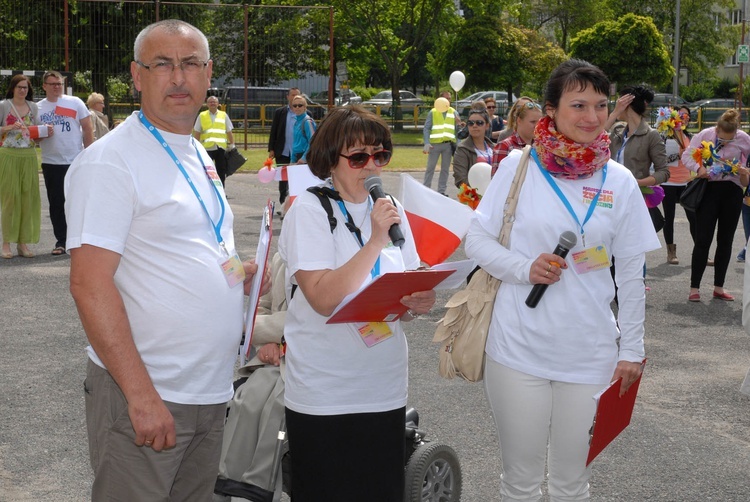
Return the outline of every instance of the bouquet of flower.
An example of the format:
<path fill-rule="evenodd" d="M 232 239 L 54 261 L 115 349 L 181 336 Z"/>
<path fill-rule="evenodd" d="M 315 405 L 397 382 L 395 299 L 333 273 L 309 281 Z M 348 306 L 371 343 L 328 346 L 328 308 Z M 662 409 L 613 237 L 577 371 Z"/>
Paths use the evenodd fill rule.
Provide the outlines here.
<path fill-rule="evenodd" d="M 695 149 L 692 153 L 692 157 L 699 166 L 706 168 L 709 174 L 714 177 L 720 176 L 725 177 L 731 175 L 737 175 L 739 171 L 739 163 L 738 159 L 722 159 L 716 151 L 712 142 L 702 141 L 701 146 Z"/>
<path fill-rule="evenodd" d="M 678 113 L 676 110 L 666 107 L 660 107 L 658 110 L 655 125 L 658 132 L 667 137 L 674 137 L 676 131 L 680 131 L 683 125 Z"/>
<path fill-rule="evenodd" d="M 466 183 L 462 183 L 459 189 L 458 197 L 458 201 L 469 206 L 473 211 L 477 207 L 482 197 L 478 192 L 477 189 L 469 187 Z"/>
<path fill-rule="evenodd" d="M 691 154 L 693 159 L 699 166 L 707 168 L 707 169 L 712 166 L 714 162 L 721 162 L 719 155 L 715 151 L 713 143 L 708 141 L 702 141 L 700 146 L 694 149 Z"/>
<path fill-rule="evenodd" d="M 648 208 L 652 208 L 656 207 L 661 203 L 665 196 L 665 192 L 661 186 L 656 185 L 649 187 L 645 186 L 641 186 L 640 189 L 643 195 L 646 204 Z"/>

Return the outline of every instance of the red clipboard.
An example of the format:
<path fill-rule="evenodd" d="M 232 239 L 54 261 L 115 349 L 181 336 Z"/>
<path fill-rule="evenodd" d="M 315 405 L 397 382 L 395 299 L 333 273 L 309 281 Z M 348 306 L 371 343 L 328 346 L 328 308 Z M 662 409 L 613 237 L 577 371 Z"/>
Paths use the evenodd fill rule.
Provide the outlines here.
<path fill-rule="evenodd" d="M 381 321 L 392 322 L 397 320 L 409 309 L 399 301 L 402 297 L 416 292 L 431 290 L 455 271 L 451 270 L 417 270 L 411 271 L 386 273 L 380 276 L 368 285 L 339 309 L 326 323 L 330 324 L 356 322 L 376 322 Z"/>
<path fill-rule="evenodd" d="M 616 438 L 630 423 L 638 390 L 642 377 L 642 373 L 621 398 L 619 392 L 622 378 L 611 384 L 598 398 L 596 414 L 590 432 L 590 447 L 586 465 L 588 466 L 598 454 Z M 645 358 L 640 367 L 644 368 L 646 362 Z"/>

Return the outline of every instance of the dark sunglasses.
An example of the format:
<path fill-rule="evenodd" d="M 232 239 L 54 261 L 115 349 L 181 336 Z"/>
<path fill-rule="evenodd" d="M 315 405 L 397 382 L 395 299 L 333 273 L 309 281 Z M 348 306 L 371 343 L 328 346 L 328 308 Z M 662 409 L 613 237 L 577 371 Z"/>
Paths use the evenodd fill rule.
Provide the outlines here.
<path fill-rule="evenodd" d="M 365 152 L 355 153 L 349 156 L 342 154 L 339 156 L 346 158 L 348 161 L 349 167 L 353 169 L 361 169 L 365 167 L 371 158 L 372 158 L 376 167 L 383 167 L 388 164 L 392 156 L 392 152 L 386 150 L 382 150 L 371 154 Z"/>
<path fill-rule="evenodd" d="M 302 108 L 306 106 L 305 104 L 292 104 L 291 106 L 294 108 Z"/>
<path fill-rule="evenodd" d="M 494 106 L 486 106 L 487 109 L 495 109 L 498 107 Z"/>
<path fill-rule="evenodd" d="M 485 121 L 483 120 L 467 120 L 467 125 L 469 126 L 473 126 L 475 125 L 480 126 L 480 127 L 485 125 Z"/>

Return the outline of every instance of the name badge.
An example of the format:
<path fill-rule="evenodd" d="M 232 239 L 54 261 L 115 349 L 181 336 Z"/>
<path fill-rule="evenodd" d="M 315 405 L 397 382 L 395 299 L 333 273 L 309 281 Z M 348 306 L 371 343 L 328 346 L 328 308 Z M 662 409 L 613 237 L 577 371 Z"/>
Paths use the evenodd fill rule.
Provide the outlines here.
<path fill-rule="evenodd" d="M 602 243 L 598 245 L 592 246 L 576 252 L 572 252 L 573 264 L 574 270 L 579 274 L 583 274 L 610 267 L 611 263 L 606 248 Z"/>
<path fill-rule="evenodd" d="M 369 348 L 393 336 L 393 333 L 386 322 L 371 322 L 361 325 L 357 328 L 364 343 Z"/>
<path fill-rule="evenodd" d="M 209 178 L 214 185 L 219 188 L 222 188 L 221 180 L 213 164 L 208 166 L 203 166 Z"/>
<path fill-rule="evenodd" d="M 220 265 L 226 280 L 230 288 L 233 288 L 239 284 L 243 284 L 245 277 L 245 272 L 241 261 L 236 253 L 235 253 L 226 260 L 220 260 Z"/>

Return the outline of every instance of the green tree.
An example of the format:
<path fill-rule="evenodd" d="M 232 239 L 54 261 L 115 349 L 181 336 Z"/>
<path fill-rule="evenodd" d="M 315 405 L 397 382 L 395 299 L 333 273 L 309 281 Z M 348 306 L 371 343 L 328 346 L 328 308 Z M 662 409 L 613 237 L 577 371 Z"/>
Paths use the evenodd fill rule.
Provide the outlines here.
<path fill-rule="evenodd" d="M 353 32 L 374 49 L 390 77 L 390 86 L 396 103 L 400 102 L 398 96 L 402 77 L 415 59 L 418 51 L 422 50 L 428 37 L 444 17 L 453 15 L 454 7 L 452 0 L 373 0 L 367 1 L 333 0 L 332 4 L 342 14 L 340 19 L 351 27 Z M 401 111 L 400 107 L 396 106 L 397 119 Z"/>
<path fill-rule="evenodd" d="M 606 1 L 598 0 L 539 0 L 537 1 L 519 6 L 518 11 L 521 23 L 525 26 L 535 30 L 547 31 L 553 33 L 558 46 L 565 50 L 569 49 L 570 40 L 582 30 L 588 28 L 601 21 L 612 19 L 612 10 Z"/>
<path fill-rule="evenodd" d="M 740 36 L 740 25 L 730 25 L 727 13 L 735 8 L 735 0 L 713 0 L 709 2 L 702 0 L 680 0 L 680 38 L 679 42 L 680 68 L 687 68 L 691 79 L 698 81 L 710 81 L 716 78 L 717 70 L 734 51 Z M 654 23 L 663 36 L 671 55 L 674 44 L 674 32 L 676 13 L 675 0 L 631 0 L 627 2 L 613 1 L 611 4 L 616 16 L 623 15 L 630 12 L 653 18 Z"/>
<path fill-rule="evenodd" d="M 661 36 L 651 18 L 628 14 L 617 20 L 601 22 L 586 30 L 582 30 L 570 42 L 570 56 L 586 60 L 600 67 L 612 81 L 621 85 L 644 82 L 654 86 L 660 86 L 668 83 L 674 74 L 669 54 Z"/>

